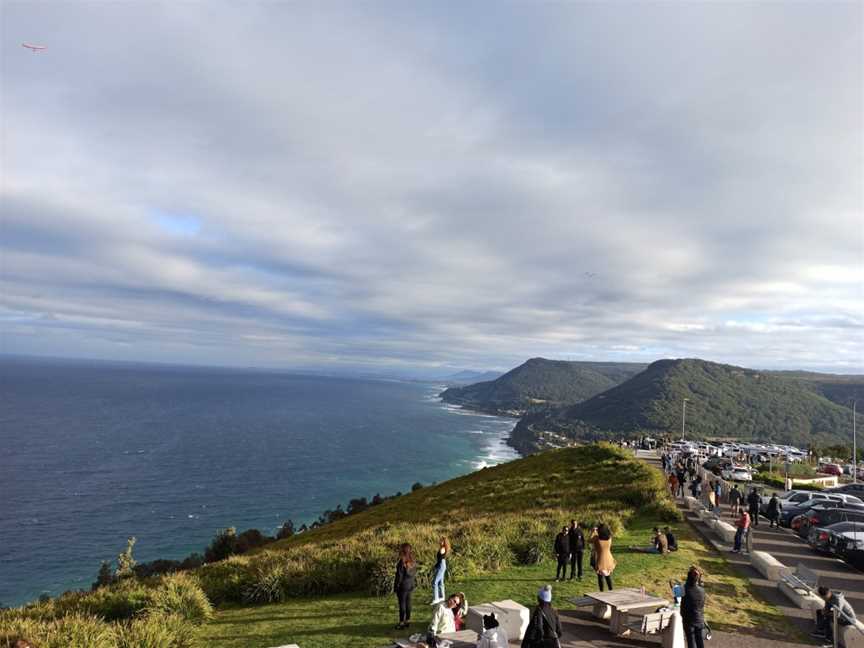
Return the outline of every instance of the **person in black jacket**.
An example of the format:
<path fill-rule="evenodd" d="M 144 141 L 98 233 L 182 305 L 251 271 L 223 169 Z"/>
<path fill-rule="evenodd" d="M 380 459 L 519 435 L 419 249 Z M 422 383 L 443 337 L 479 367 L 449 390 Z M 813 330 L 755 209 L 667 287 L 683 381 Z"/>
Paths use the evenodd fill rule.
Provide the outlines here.
<path fill-rule="evenodd" d="M 752 526 L 758 526 L 759 511 L 761 500 L 756 488 L 752 488 L 751 491 L 747 497 L 747 500 Z"/>
<path fill-rule="evenodd" d="M 554 645 L 553 641 L 561 638 L 562 630 L 557 611 L 551 606 L 552 596 L 552 589 L 550 585 L 546 585 L 538 591 L 538 603 L 531 615 L 530 621 L 521 644 L 521 648 L 543 648 Z"/>
<path fill-rule="evenodd" d="M 416 565 L 411 544 L 405 543 L 400 546 L 399 559 L 397 563 L 393 589 L 397 597 L 399 606 L 399 622 L 394 628 L 403 629 L 410 625 L 411 609 L 411 597 L 416 585 Z"/>
<path fill-rule="evenodd" d="M 571 573 L 570 571 L 570 580 L 574 579 L 574 573 L 579 580 L 582 580 L 583 566 L 583 554 L 585 546 L 585 540 L 583 532 L 577 520 L 571 520 L 570 526 L 568 532 L 569 540 Z"/>
<path fill-rule="evenodd" d="M 769 520 L 769 529 L 775 526 L 779 527 L 779 518 L 782 507 L 776 493 L 773 494 L 768 503 L 766 511 L 766 516 Z"/>
<path fill-rule="evenodd" d="M 705 594 L 702 582 L 702 572 L 697 566 L 690 566 L 684 588 L 684 593 L 681 603 L 681 614 L 688 648 L 704 648 L 703 633 L 705 626 L 704 608 L 705 604 Z"/>
<path fill-rule="evenodd" d="M 556 536 L 554 544 L 554 549 L 557 559 L 556 582 L 560 580 L 566 579 L 566 574 L 567 566 L 570 556 L 570 545 L 568 529 L 565 525 L 561 532 Z"/>
<path fill-rule="evenodd" d="M 664 529 L 664 533 L 666 537 L 668 550 L 669 552 L 673 552 L 678 550 L 677 540 L 674 534 L 671 530 L 667 525 Z"/>

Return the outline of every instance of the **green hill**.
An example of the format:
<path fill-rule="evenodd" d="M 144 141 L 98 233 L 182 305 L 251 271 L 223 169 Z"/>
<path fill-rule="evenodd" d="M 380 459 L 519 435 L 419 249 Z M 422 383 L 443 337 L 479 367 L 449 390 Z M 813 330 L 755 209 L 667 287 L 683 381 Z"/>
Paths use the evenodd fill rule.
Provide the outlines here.
<path fill-rule="evenodd" d="M 859 411 L 864 403 L 864 375 L 850 375 L 797 371 L 775 372 L 779 377 L 798 380 L 801 384 L 837 404 L 851 408 L 852 401 L 856 400 L 859 405 Z"/>
<path fill-rule="evenodd" d="M 698 438 L 733 437 L 744 440 L 767 441 L 797 445 L 851 443 L 852 417 L 850 409 L 832 402 L 796 378 L 695 359 L 659 360 L 627 381 L 590 399 L 572 406 L 527 414 L 517 425 L 510 442 L 521 451 L 530 452 L 548 445 L 560 445 L 572 440 L 591 440 L 620 437 L 624 435 L 681 433 L 682 400 L 688 397 L 686 435 Z"/>
<path fill-rule="evenodd" d="M 621 383 L 644 369 L 646 365 L 634 363 L 618 363 L 557 361 L 540 358 L 533 358 L 496 379 L 462 387 L 453 387 L 442 392 L 441 397 L 445 402 L 461 405 L 472 409 L 499 414 L 520 414 L 534 407 L 570 405 L 587 399 Z"/>

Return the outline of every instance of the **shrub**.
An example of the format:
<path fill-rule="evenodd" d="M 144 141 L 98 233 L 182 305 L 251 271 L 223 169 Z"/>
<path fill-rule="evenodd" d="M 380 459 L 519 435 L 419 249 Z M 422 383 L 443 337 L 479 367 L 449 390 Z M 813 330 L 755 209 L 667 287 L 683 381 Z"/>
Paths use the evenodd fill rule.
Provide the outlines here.
<path fill-rule="evenodd" d="M 116 648 L 194 648 L 198 645 L 197 632 L 193 624 L 176 615 L 153 614 L 140 617 L 129 622 L 118 624 L 113 628 Z"/>
<path fill-rule="evenodd" d="M 79 615 L 69 615 L 46 621 L 18 616 L 5 612 L 0 618 L 0 648 L 12 648 L 18 639 L 24 639 L 33 643 L 40 648 L 115 648 L 114 634 L 111 627 L 95 617 Z"/>
<path fill-rule="evenodd" d="M 241 602 L 243 590 L 251 583 L 251 575 L 248 568 L 249 557 L 234 556 L 226 560 L 211 564 L 205 564 L 196 574 L 199 584 L 212 604 L 217 605 L 227 602 Z"/>
<path fill-rule="evenodd" d="M 213 609 L 211 604 L 198 582 L 191 576 L 184 574 L 174 574 L 162 578 L 160 585 L 151 592 L 151 601 L 147 611 L 165 616 L 175 615 L 192 623 L 200 623 L 213 617 Z"/>

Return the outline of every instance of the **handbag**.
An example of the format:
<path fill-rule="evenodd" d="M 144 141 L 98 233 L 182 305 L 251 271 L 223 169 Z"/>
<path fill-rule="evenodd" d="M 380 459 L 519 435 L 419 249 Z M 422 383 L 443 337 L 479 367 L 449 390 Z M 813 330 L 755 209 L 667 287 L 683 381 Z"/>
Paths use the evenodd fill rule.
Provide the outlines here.
<path fill-rule="evenodd" d="M 541 610 L 541 615 L 545 624 L 548 625 L 550 631 L 553 636 L 544 638 L 542 640 L 541 646 L 544 648 L 562 648 L 559 638 L 555 629 L 551 622 L 546 615 L 544 611 Z"/>

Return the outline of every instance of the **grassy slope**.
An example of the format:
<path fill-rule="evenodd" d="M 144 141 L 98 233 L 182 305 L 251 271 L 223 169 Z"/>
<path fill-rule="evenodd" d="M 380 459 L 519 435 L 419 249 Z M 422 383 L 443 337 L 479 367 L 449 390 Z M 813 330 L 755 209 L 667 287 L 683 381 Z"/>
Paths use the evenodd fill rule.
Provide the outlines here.
<path fill-rule="evenodd" d="M 530 605 L 538 587 L 548 581 L 555 570 L 550 554 L 553 528 L 573 516 L 627 523 L 627 529 L 616 537 L 615 550 L 619 565 L 615 575 L 617 586 L 645 586 L 652 591 L 666 594 L 668 578 L 683 578 L 690 563 L 703 565 L 710 577 L 708 618 L 719 628 L 730 626 L 782 634 L 782 620 L 777 610 L 753 597 L 746 580 L 732 574 L 726 562 L 709 551 L 683 523 L 677 525 L 682 550 L 665 558 L 627 552 L 627 545 L 647 545 L 649 530 L 668 503 L 659 471 L 605 447 L 589 446 L 543 453 L 426 488 L 357 515 L 277 544 L 275 548 L 290 552 L 301 550 L 315 555 L 336 545 L 350 548 L 367 543 L 385 543 L 395 559 L 396 537 L 406 533 L 417 547 L 418 540 L 409 536 L 421 528 L 429 548 L 440 529 L 455 531 L 453 564 L 459 579 L 447 583 L 448 591 L 463 590 L 471 603 L 510 598 Z M 392 627 L 396 619 L 395 598 L 353 593 L 291 599 L 284 603 L 260 606 L 226 605 L 204 629 L 205 645 L 252 648 L 298 642 L 305 648 L 383 646 L 396 635 Z M 475 534 L 459 535 L 459 521 L 486 520 L 485 532 L 511 533 L 513 525 L 538 518 L 548 525 L 548 537 L 543 538 L 544 562 L 538 565 L 505 567 L 493 572 L 464 568 Z M 416 631 L 429 621 L 428 591 L 421 589 L 415 594 Z M 559 598 L 593 590 L 597 585 L 587 578 L 583 583 L 566 583 L 555 589 Z M 651 491 L 658 493 L 659 502 L 651 502 Z M 644 506 L 636 516 L 632 506 Z"/>
<path fill-rule="evenodd" d="M 206 645 L 221 648 L 260 648 L 298 642 L 304 648 L 375 648 L 386 645 L 399 634 L 392 628 L 398 616 L 395 596 L 375 597 L 357 593 L 295 600 L 286 603 L 254 607 L 228 607 L 218 611 L 215 619 L 204 626 L 203 638 Z M 707 571 L 708 595 L 707 618 L 715 629 L 788 638 L 788 629 L 778 609 L 756 598 L 748 581 L 734 574 L 727 563 L 704 545 L 685 523 L 676 526 L 681 546 L 680 552 L 663 557 L 628 552 L 626 546 L 646 544 L 653 520 L 634 519 L 626 532 L 616 537 L 613 549 L 619 564 L 615 574 L 616 587 L 645 585 L 650 592 L 667 594 L 669 578 L 683 579 L 690 564 L 699 564 Z M 485 576 L 470 577 L 446 584 L 448 591 L 464 591 L 470 604 L 511 598 L 525 605 L 531 605 L 538 588 L 552 579 L 555 568 L 551 559 L 538 566 L 515 567 Z M 556 606 L 568 609 L 563 597 L 576 596 L 597 589 L 590 569 L 584 580 L 553 585 Z M 411 631 L 421 631 L 431 617 L 427 604 L 431 592 L 417 590 L 414 597 L 414 624 Z"/>

